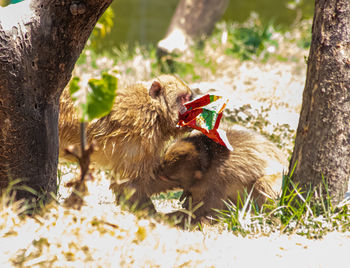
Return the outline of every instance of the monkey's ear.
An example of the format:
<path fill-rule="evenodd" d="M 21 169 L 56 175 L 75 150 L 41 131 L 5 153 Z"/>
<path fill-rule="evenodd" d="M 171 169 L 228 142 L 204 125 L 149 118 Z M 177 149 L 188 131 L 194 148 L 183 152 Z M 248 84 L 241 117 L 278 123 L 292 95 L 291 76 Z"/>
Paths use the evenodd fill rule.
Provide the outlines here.
<path fill-rule="evenodd" d="M 202 173 L 200 170 L 196 170 L 194 173 L 194 178 L 198 180 L 202 179 L 203 174 Z"/>
<path fill-rule="evenodd" d="M 150 98 L 155 98 L 159 96 L 162 90 L 162 86 L 161 85 L 158 81 L 154 81 L 152 84 L 150 89 L 149 90 L 149 95 L 152 97 Z"/>

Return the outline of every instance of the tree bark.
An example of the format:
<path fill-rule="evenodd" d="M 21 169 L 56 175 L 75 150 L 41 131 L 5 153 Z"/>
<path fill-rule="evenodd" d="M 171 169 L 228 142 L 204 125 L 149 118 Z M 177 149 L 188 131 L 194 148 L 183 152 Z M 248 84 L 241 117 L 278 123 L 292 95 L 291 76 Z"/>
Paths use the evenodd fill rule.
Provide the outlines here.
<path fill-rule="evenodd" d="M 9 180 L 20 179 L 33 189 L 46 194 L 55 191 L 57 178 L 58 150 L 58 132 L 59 98 L 62 91 L 69 81 L 74 65 L 80 54 L 94 26 L 99 18 L 113 0 L 62 1 L 58 0 L 33 0 L 7 7 L 22 8 L 28 6 L 30 17 L 9 26 L 9 21 L 14 15 L 7 19 L 0 15 L 0 190 L 8 185 Z M 25 191 L 18 191 L 17 198 L 31 197 L 30 193 Z"/>
<path fill-rule="evenodd" d="M 305 191 L 311 185 L 316 187 L 322 185 L 322 175 L 328 184 L 328 188 L 333 201 L 338 202 L 342 200 L 346 191 L 350 173 L 350 0 L 316 0 L 312 31 L 312 39 L 308 61 L 307 74 L 300 117 L 293 155 L 290 164 L 290 173 L 295 165 L 295 170 L 292 177 Z"/>
<path fill-rule="evenodd" d="M 192 41 L 201 37 L 204 35 L 209 35 L 214 28 L 215 24 L 222 16 L 228 6 L 229 0 L 180 0 L 172 19 L 165 38 L 158 43 L 158 53 L 163 54 L 171 53 L 177 50 L 178 51 L 182 52 L 188 48 Z"/>

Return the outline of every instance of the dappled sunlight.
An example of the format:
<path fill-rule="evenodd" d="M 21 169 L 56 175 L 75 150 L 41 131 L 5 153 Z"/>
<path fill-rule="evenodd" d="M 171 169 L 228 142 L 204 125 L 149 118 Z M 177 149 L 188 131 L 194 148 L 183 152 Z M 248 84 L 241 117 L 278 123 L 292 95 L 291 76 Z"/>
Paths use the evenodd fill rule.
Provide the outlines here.
<path fill-rule="evenodd" d="M 89 165 L 92 176 L 86 179 L 87 192 L 79 210 L 66 206 L 65 201 L 72 193 L 72 188 L 66 184 L 79 178 L 80 169 L 76 164 L 60 162 L 58 169 L 58 192 L 51 202 L 31 215 L 27 215 L 29 208 L 5 194 L 0 199 L 0 267 L 214 267 L 325 267 L 342 266 L 349 262 L 348 253 L 350 246 L 349 217 L 350 198 L 333 208 L 329 203 L 318 204 L 312 207 L 312 203 L 303 199 L 301 208 L 291 204 L 300 196 L 299 192 L 286 193 L 285 189 L 278 199 L 270 199 L 260 207 L 250 201 L 251 195 L 241 197 L 243 202 L 235 204 L 227 202 L 225 210 L 218 211 L 217 218 L 201 222 L 195 226 L 185 225 L 182 229 L 176 226 L 178 222 L 163 215 L 183 208 L 179 198 L 181 190 L 151 196 L 158 214 L 150 216 L 143 211 L 126 210 L 122 200 L 117 204 L 110 185 L 113 180 L 110 171 L 100 169 L 93 164 Z M 145 81 L 171 71 L 189 84 L 197 97 L 208 93 L 226 96 L 229 100 L 223 118 L 224 123 L 231 126 L 248 128 L 260 133 L 276 144 L 287 154 L 291 155 L 299 119 L 306 74 L 308 47 L 298 43 L 304 40 L 312 21 L 303 21 L 287 33 L 268 28 L 272 36 L 261 37 L 260 44 L 253 53 L 243 46 L 246 37 L 250 37 L 260 30 L 261 25 L 252 20 L 248 33 L 228 23 L 220 23 L 212 35 L 197 46 L 188 46 L 187 41 L 181 30 L 177 28 L 158 44 L 171 49 L 181 48 L 185 53 L 169 55 L 165 59 L 157 59 L 157 49 L 152 47 L 122 45 L 101 56 L 90 48 L 84 50 L 73 72 L 73 76 L 84 78 L 97 76 L 104 70 L 116 72 L 119 88 L 141 80 Z M 26 20 L 26 14 L 30 14 L 30 0 L 0 8 L 0 22 L 5 31 L 11 24 L 11 15 L 22 16 Z M 281 163 L 272 161 L 264 170 L 267 175 L 284 176 L 276 171 L 281 169 Z M 242 40 L 235 40 L 231 32 L 248 34 Z M 129 146 L 126 150 L 134 149 L 136 155 L 139 148 Z M 4 15 L 9 25 L 1 23 Z M 14 37 L 18 29 L 12 28 Z M 350 197 L 350 185 L 346 196 Z M 106 143 L 104 149 L 113 145 Z"/>

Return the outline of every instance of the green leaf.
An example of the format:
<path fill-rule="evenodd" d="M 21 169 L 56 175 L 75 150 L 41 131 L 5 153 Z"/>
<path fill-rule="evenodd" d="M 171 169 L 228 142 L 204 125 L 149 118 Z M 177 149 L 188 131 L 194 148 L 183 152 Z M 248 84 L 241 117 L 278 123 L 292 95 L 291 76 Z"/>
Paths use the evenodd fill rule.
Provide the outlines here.
<path fill-rule="evenodd" d="M 90 121 L 96 118 L 103 117 L 109 113 L 113 106 L 115 96 L 115 92 L 117 87 L 117 79 L 116 77 L 106 73 L 103 73 L 101 79 L 90 79 L 88 83 L 90 91 L 89 89 L 86 102 L 83 106 L 83 121 Z"/>
<path fill-rule="evenodd" d="M 84 122 L 90 121 L 96 118 L 102 117 L 108 114 L 112 108 L 114 102 L 117 85 L 117 78 L 114 76 L 103 72 L 101 79 L 89 79 L 84 85 L 82 81 L 87 81 L 87 79 L 81 79 L 77 77 L 72 78 L 69 85 L 69 89 L 70 95 L 74 102 L 75 102 L 76 106 L 80 108 L 80 120 Z"/>
<path fill-rule="evenodd" d="M 77 98 L 72 95 L 77 92 L 80 88 L 79 81 L 80 83 L 80 78 L 78 77 L 73 77 L 71 80 L 71 81 L 69 85 L 69 89 L 70 95 L 74 101 L 77 99 Z"/>
<path fill-rule="evenodd" d="M 0 0 L 0 7 L 6 7 L 7 5 L 14 4 L 24 1 L 25 0 Z"/>
<path fill-rule="evenodd" d="M 109 7 L 104 13 L 96 24 L 93 30 L 88 42 L 88 46 L 94 49 L 95 50 L 99 48 L 100 48 L 101 41 L 106 35 L 110 33 L 114 25 L 114 18 L 115 16 L 112 7 Z"/>

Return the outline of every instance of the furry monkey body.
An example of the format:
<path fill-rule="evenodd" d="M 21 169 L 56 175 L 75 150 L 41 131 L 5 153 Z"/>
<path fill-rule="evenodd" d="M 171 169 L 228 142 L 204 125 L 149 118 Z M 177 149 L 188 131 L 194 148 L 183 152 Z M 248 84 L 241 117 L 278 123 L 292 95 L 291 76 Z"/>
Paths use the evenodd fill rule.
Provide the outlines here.
<path fill-rule="evenodd" d="M 249 193 L 252 189 L 252 197 L 260 207 L 267 200 L 266 195 L 275 198 L 281 189 L 283 171 L 287 164 L 286 158 L 280 150 L 272 143 L 260 135 L 252 131 L 244 130 L 226 129 L 227 137 L 233 148 L 232 152 L 225 147 L 211 140 L 202 134 L 195 134 L 189 137 L 181 139 L 169 147 L 161 163 L 158 180 L 161 184 L 168 183 L 168 189 L 179 187 L 183 189 L 186 196 L 192 198 L 192 208 L 201 203 L 203 204 L 194 212 L 195 217 L 194 222 L 204 219 L 207 216 L 214 216 L 216 212 L 212 209 L 226 209 L 223 200 L 231 200 L 236 204 L 239 195 L 242 200 L 245 192 Z M 191 210 L 187 199 L 183 204 L 187 210 Z M 183 214 L 175 211 L 174 215 L 178 216 Z"/>
<path fill-rule="evenodd" d="M 102 118 L 89 123 L 87 130 L 87 142 L 95 141 L 98 149 L 92 155 L 92 161 L 103 167 L 109 169 L 124 182 L 120 184 L 113 182 L 113 189 L 118 197 L 125 190 L 136 190 L 130 201 L 131 203 L 136 201 L 143 206 L 147 204 L 153 210 L 153 206 L 149 198 L 152 181 L 154 177 L 154 170 L 159 163 L 159 156 L 165 144 L 170 138 L 180 135 L 184 130 L 177 128 L 179 110 L 183 109 L 183 104 L 191 99 L 192 93 L 188 86 L 177 77 L 169 75 L 163 75 L 148 83 L 139 83 L 117 90 L 117 95 L 111 113 Z M 61 98 L 60 107 L 59 131 L 60 145 L 60 157 L 70 160 L 64 152 L 68 145 L 80 145 L 80 135 L 79 120 L 67 89 Z"/>

